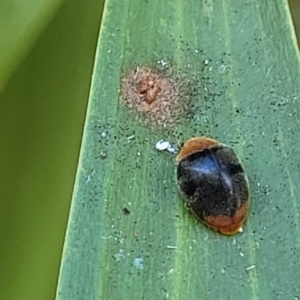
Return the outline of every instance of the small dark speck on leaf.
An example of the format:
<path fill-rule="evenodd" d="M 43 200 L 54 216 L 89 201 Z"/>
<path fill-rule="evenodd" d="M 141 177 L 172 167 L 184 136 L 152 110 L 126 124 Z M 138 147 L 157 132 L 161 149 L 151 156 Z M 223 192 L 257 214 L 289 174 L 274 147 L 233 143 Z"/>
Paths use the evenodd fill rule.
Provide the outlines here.
<path fill-rule="evenodd" d="M 130 213 L 130 212 L 125 206 L 122 210 L 123 214 L 125 215 L 129 215 Z"/>
<path fill-rule="evenodd" d="M 107 153 L 102 151 L 101 151 L 99 155 L 100 159 L 102 159 L 102 160 L 106 158 L 107 158 Z"/>

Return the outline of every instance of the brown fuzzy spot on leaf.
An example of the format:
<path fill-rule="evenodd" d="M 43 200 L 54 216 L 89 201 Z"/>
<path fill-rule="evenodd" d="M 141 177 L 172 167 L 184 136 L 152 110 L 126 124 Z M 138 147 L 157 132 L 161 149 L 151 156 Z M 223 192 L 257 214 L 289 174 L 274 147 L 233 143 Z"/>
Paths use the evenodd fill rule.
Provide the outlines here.
<path fill-rule="evenodd" d="M 175 123 L 178 119 L 181 111 L 179 100 L 179 90 L 178 85 L 175 80 L 171 79 L 163 74 L 146 67 L 137 67 L 122 79 L 122 102 L 132 109 L 136 110 L 152 123 L 165 127 Z"/>

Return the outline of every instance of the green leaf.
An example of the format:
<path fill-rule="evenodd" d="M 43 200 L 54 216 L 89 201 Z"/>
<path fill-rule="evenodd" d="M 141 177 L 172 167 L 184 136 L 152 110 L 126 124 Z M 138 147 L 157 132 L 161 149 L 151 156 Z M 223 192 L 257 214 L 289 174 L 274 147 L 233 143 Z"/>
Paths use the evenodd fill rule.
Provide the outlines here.
<path fill-rule="evenodd" d="M 300 147 L 297 136 L 300 131 L 299 98 L 299 54 L 287 2 L 278 0 L 270 2 L 229 0 L 217 1 L 127 1 L 108 0 L 105 7 L 99 40 L 81 151 L 57 289 L 57 299 L 296 299 L 300 297 L 299 279 L 300 275 L 299 260 L 300 241 L 299 206 L 300 193 L 298 188 Z M 172 153 L 156 151 L 155 145 L 158 140 L 165 139 L 178 146 L 188 138 L 200 135 L 206 135 L 232 146 L 242 161 L 250 182 L 251 206 L 244 232 L 232 237 L 223 236 L 198 223 L 187 210 L 178 194 L 175 177 L 175 157 Z M 124 94 L 124 78 L 137 67 L 145 66 L 161 72 L 162 76 L 169 77 L 178 89 L 182 108 L 175 121 L 163 127 L 148 121 L 146 117 L 126 106 L 129 94 Z"/>
<path fill-rule="evenodd" d="M 38 0 L 22 1 L 2 0 L 0 3 L 0 79 L 0 89 L 3 88 L 12 73 L 16 67 L 25 56 L 44 28 L 52 18 L 54 14 L 64 0 Z"/>

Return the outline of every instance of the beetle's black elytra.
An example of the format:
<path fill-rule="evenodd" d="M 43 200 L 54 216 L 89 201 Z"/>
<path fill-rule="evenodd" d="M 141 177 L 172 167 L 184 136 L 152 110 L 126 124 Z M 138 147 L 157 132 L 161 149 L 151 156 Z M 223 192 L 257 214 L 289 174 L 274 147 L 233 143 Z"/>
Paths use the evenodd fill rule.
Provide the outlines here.
<path fill-rule="evenodd" d="M 210 227 L 223 233 L 229 235 L 234 234 L 241 230 L 247 214 L 249 202 L 249 190 L 248 181 L 241 164 L 236 155 L 231 147 L 221 144 L 214 140 L 204 137 L 197 137 L 189 140 L 185 143 L 177 157 L 178 164 L 177 169 L 177 180 L 180 191 L 187 205 L 196 216 L 203 222 Z"/>

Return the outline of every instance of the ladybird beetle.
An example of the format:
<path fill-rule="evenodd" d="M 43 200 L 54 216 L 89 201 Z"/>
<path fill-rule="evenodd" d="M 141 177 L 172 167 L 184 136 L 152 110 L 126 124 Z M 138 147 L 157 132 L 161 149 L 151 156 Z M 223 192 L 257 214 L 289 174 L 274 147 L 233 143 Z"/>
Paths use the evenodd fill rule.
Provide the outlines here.
<path fill-rule="evenodd" d="M 248 181 L 241 164 L 232 148 L 208 137 L 196 137 L 188 140 L 184 143 L 176 159 L 178 163 L 177 170 L 177 180 L 180 192 L 185 201 L 188 208 L 204 223 L 209 227 L 226 235 L 232 235 L 242 231 L 242 227 L 246 217 L 249 205 L 249 186 Z"/>

